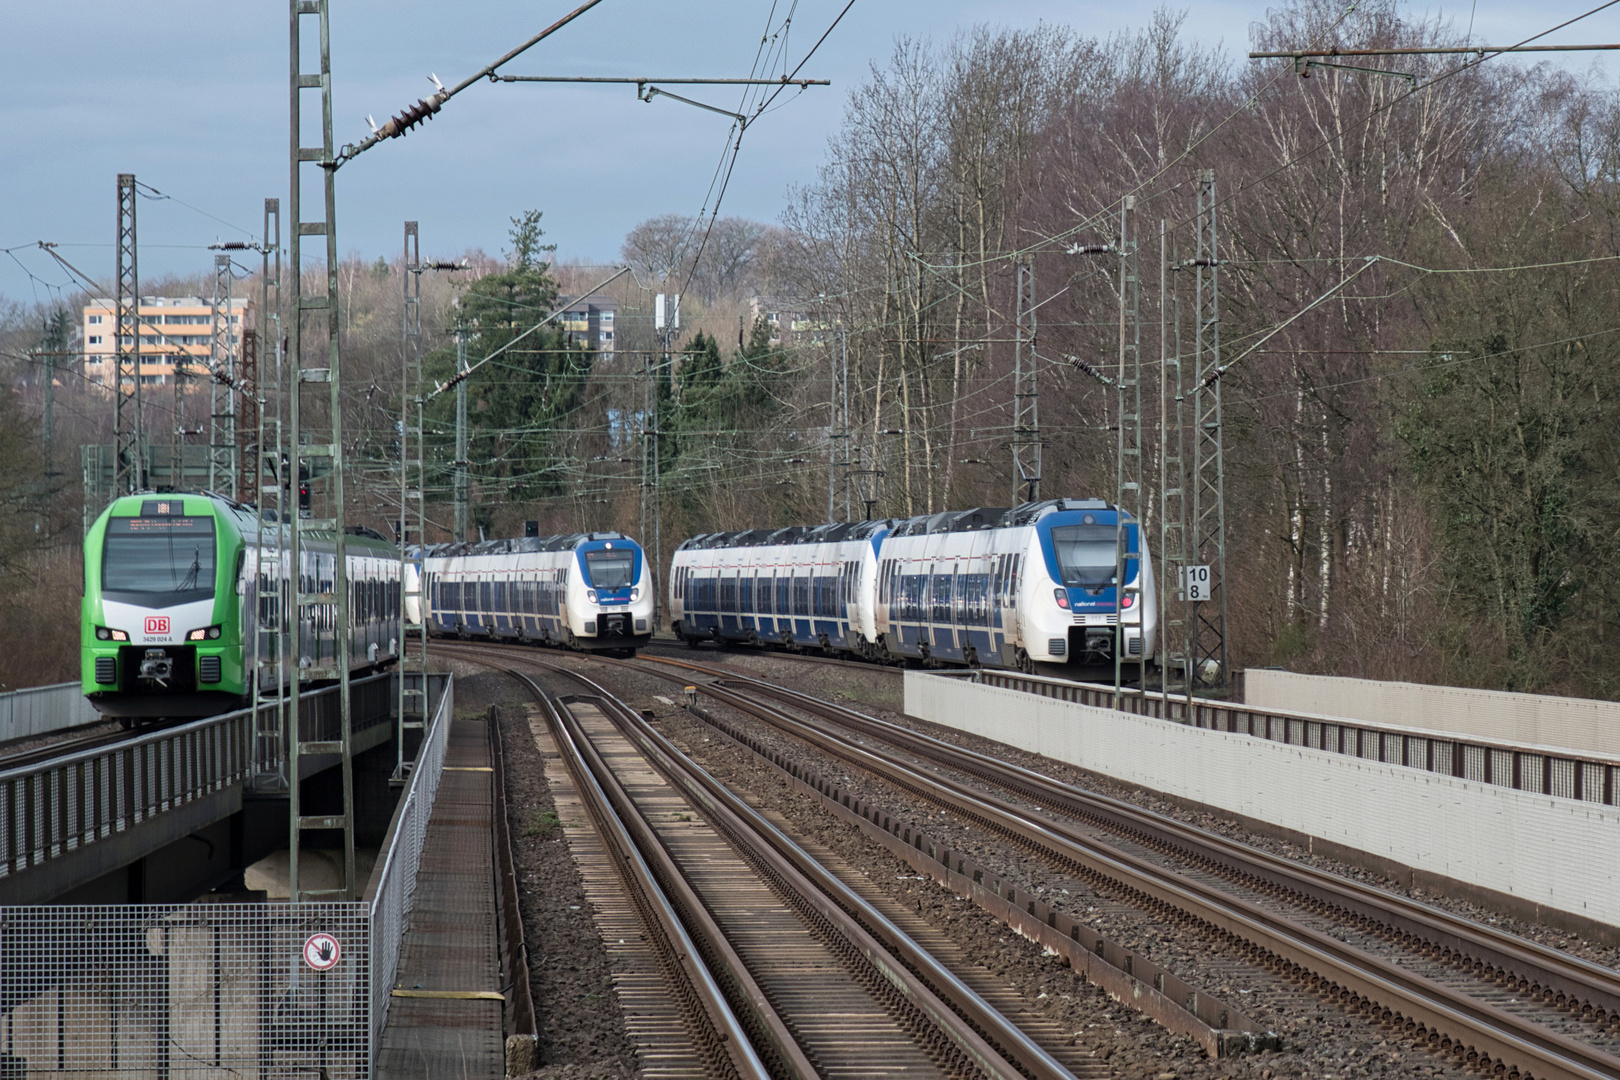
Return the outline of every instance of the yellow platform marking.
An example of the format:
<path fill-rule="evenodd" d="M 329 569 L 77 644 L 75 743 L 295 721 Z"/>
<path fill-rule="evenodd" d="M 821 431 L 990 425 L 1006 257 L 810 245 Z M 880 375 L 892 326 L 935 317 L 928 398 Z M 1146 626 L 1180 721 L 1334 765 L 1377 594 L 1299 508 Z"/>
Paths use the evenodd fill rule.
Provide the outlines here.
<path fill-rule="evenodd" d="M 505 1001 L 504 995 L 494 991 L 419 990 L 394 988 L 391 992 L 392 997 L 452 1000 L 482 1000 Z"/>

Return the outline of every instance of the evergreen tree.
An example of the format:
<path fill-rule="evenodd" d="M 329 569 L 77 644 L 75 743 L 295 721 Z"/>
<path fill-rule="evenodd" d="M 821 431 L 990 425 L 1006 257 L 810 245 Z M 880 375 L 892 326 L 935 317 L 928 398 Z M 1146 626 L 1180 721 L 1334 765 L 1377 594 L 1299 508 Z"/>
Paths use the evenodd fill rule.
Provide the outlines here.
<path fill-rule="evenodd" d="M 471 477 L 483 483 L 485 500 L 530 499 L 565 492 L 574 439 L 565 431 L 582 400 L 593 357 L 588 348 L 574 345 L 554 321 L 539 325 L 556 311 L 558 288 L 543 257 L 556 247 L 542 243 L 541 211 L 532 210 L 512 219 L 508 270 L 472 281 L 459 300 L 458 325 L 466 335 L 468 365 L 500 353 L 468 381 Z M 447 465 L 453 456 L 454 399 L 447 393 L 434 401 L 433 412 L 440 434 L 440 461 Z M 440 350 L 428 359 L 428 371 L 443 383 L 454 372 L 454 350 Z"/>

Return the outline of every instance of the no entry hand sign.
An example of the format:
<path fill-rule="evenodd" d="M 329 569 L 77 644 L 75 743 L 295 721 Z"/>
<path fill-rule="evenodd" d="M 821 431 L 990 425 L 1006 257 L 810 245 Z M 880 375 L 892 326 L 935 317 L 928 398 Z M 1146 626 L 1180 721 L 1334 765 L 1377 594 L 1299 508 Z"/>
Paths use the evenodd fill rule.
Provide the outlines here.
<path fill-rule="evenodd" d="M 337 965 L 341 956 L 341 948 L 338 941 L 331 935 L 323 932 L 312 935 L 304 942 L 303 957 L 308 966 L 317 971 L 328 971 Z"/>

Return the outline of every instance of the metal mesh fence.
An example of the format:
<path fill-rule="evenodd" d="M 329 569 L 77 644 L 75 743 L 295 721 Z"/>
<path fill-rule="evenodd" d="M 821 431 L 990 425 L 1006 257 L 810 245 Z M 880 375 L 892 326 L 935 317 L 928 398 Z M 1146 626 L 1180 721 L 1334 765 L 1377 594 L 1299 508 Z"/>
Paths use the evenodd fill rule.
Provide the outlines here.
<path fill-rule="evenodd" d="M 453 689 L 449 676 L 426 676 L 434 709 L 382 863 L 365 902 L 0 907 L 0 1079 L 13 1077 L 290 1078 L 361 1080 L 374 1074 L 374 1049 L 384 1024 L 453 713 Z M 30 827 L 11 829 L 13 859 L 60 843 L 83 843 L 81 822 L 93 826 L 103 805 L 126 811 L 124 790 L 136 791 L 136 813 L 156 811 L 210 773 L 194 764 L 218 754 L 217 764 L 246 765 L 237 743 L 205 740 L 153 759 L 128 789 L 125 771 L 59 773 L 32 800 L 16 797 L 9 810 L 37 804 L 44 818 L 26 810 L 17 817 Z"/>
<path fill-rule="evenodd" d="M 410 919 L 422 851 L 442 771 L 453 708 L 453 690 L 447 677 L 418 754 L 409 786 L 395 815 L 393 833 L 384 861 L 374 875 L 369 890 L 372 932 L 377 958 L 371 982 L 371 1020 L 374 1045 L 385 1023 L 397 971 L 401 943 Z M 427 698 L 433 699 L 431 686 Z"/>
<path fill-rule="evenodd" d="M 366 1077 L 370 1071 L 370 1001 L 368 992 L 372 958 L 368 910 L 360 903 L 225 904 L 14 907 L 0 912 L 0 1076 L 240 1077 Z M 330 968 L 320 972 L 305 959 L 306 950 L 320 963 L 329 939 Z"/>

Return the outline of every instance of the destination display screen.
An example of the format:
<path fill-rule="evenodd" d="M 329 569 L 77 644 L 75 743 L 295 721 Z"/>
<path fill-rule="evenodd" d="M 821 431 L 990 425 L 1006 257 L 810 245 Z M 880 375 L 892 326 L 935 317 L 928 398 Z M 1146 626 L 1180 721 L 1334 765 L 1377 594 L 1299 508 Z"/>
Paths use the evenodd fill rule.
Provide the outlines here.
<path fill-rule="evenodd" d="M 108 520 L 103 552 L 101 582 L 103 599 L 155 608 L 166 607 L 207 599 L 213 596 L 216 559 L 214 518 L 171 515 L 150 517 L 112 518 Z"/>

